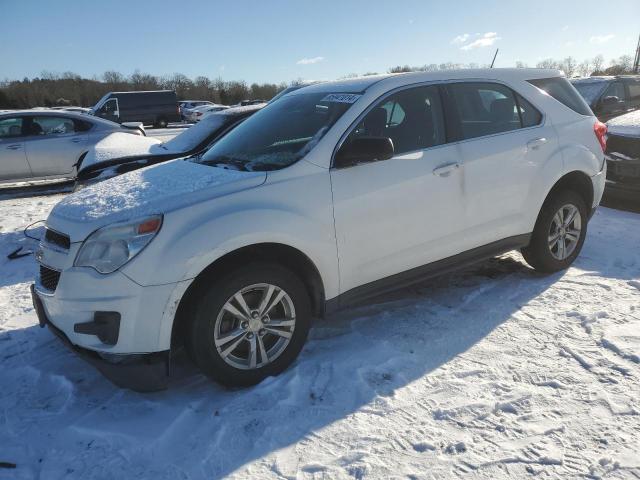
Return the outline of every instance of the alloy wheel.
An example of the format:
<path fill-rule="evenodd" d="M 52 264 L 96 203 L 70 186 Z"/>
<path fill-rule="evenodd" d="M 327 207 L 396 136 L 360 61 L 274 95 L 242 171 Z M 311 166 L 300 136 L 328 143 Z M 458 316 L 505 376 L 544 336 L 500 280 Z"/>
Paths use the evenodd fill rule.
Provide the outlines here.
<path fill-rule="evenodd" d="M 582 218 L 579 210 L 574 204 L 564 204 L 555 214 L 552 219 L 548 237 L 548 245 L 552 256 L 556 259 L 562 261 L 570 257 L 575 250 L 580 239 L 582 227 Z"/>
<path fill-rule="evenodd" d="M 287 292 L 275 285 L 263 283 L 244 287 L 228 299 L 218 314 L 214 328 L 214 344 L 221 358 L 228 364 L 235 368 L 247 370 L 260 368 L 272 362 L 285 351 L 291 340 L 295 328 L 296 316 L 293 302 Z"/>

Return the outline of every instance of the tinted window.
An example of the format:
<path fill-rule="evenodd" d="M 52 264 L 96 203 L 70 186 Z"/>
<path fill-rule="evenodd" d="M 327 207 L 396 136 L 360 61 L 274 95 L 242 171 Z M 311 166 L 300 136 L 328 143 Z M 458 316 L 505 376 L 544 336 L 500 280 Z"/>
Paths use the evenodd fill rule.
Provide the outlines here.
<path fill-rule="evenodd" d="M 572 84 L 589 105 L 595 105 L 608 84 L 608 82 L 590 79 L 584 80 L 577 80 L 572 82 Z"/>
<path fill-rule="evenodd" d="M 617 97 L 621 101 L 626 100 L 626 94 L 624 86 L 621 82 L 614 82 L 608 87 L 603 96 L 603 98 L 610 96 Z"/>
<path fill-rule="evenodd" d="M 20 136 L 22 133 L 23 118 L 19 117 L 14 117 L 12 118 L 6 118 L 0 119 L 0 138 L 7 138 Z"/>
<path fill-rule="evenodd" d="M 529 80 L 529 83 L 537 87 L 555 99 L 579 114 L 591 116 L 593 113 L 583 98 L 569 82 L 563 77 L 555 77 L 553 78 Z"/>
<path fill-rule="evenodd" d="M 516 94 L 517 101 L 522 124 L 523 128 L 534 126 L 540 124 L 542 119 L 542 114 L 528 101 L 518 94 Z"/>
<path fill-rule="evenodd" d="M 404 90 L 388 97 L 372 109 L 357 126 L 346 141 L 362 136 L 388 137 L 393 141 L 395 153 L 400 154 L 423 149 L 445 143 L 445 134 L 441 103 L 438 88 L 434 86 L 427 86 Z"/>
<path fill-rule="evenodd" d="M 462 138 L 466 139 L 495 134 L 522 128 L 514 94 L 508 87 L 499 84 L 487 83 L 457 83 L 448 86 L 449 92 L 456 110 Z"/>
<path fill-rule="evenodd" d="M 47 116 L 42 116 L 38 117 L 32 117 L 29 129 L 29 135 L 51 135 L 75 133 L 75 126 L 73 120 L 68 118 Z"/>
<path fill-rule="evenodd" d="M 640 81 L 631 81 L 627 83 L 627 85 L 629 90 L 629 94 L 630 100 L 636 101 L 640 101 Z"/>

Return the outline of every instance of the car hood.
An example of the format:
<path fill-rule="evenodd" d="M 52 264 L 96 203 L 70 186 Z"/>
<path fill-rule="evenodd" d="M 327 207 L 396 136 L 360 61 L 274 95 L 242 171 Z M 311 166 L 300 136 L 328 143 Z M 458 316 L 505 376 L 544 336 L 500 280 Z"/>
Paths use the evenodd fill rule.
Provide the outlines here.
<path fill-rule="evenodd" d="M 67 233 L 72 242 L 82 241 L 93 231 L 106 225 L 154 214 L 161 214 L 203 201 L 257 186 L 266 180 L 266 172 L 245 172 L 203 165 L 183 160 L 174 160 L 169 162 L 130 172 L 88 187 L 68 196 L 54 207 L 47 221 L 47 226 L 57 231 Z"/>
<path fill-rule="evenodd" d="M 97 164 L 125 157 L 129 157 L 145 155 L 165 154 L 170 153 L 161 146 L 162 144 L 158 139 L 150 137 L 134 135 L 124 132 L 115 132 L 106 136 L 95 144 L 87 153 L 81 164 L 80 172 Z"/>
<path fill-rule="evenodd" d="M 640 109 L 632 112 L 622 115 L 608 121 L 607 124 L 608 132 L 615 135 L 627 136 L 640 138 Z"/>

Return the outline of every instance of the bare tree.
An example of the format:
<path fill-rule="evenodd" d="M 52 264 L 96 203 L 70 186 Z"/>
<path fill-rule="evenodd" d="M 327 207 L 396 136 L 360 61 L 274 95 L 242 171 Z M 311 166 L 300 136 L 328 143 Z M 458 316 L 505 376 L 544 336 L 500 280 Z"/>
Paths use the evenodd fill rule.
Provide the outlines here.
<path fill-rule="evenodd" d="M 586 59 L 578 65 L 577 70 L 581 77 L 588 77 L 592 70 L 592 66 L 590 60 Z"/>
<path fill-rule="evenodd" d="M 593 58 L 592 62 L 593 70 L 592 75 L 601 73 L 604 63 L 604 59 L 603 55 L 599 54 Z"/>

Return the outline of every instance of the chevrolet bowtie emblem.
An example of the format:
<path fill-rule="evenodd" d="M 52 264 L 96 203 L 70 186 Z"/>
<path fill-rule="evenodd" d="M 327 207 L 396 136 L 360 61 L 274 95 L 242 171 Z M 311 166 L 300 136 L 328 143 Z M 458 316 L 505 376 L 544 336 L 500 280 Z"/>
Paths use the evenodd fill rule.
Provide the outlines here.
<path fill-rule="evenodd" d="M 37 250 L 35 254 L 35 258 L 38 262 L 39 261 L 43 260 L 44 256 L 44 254 L 42 250 Z"/>

